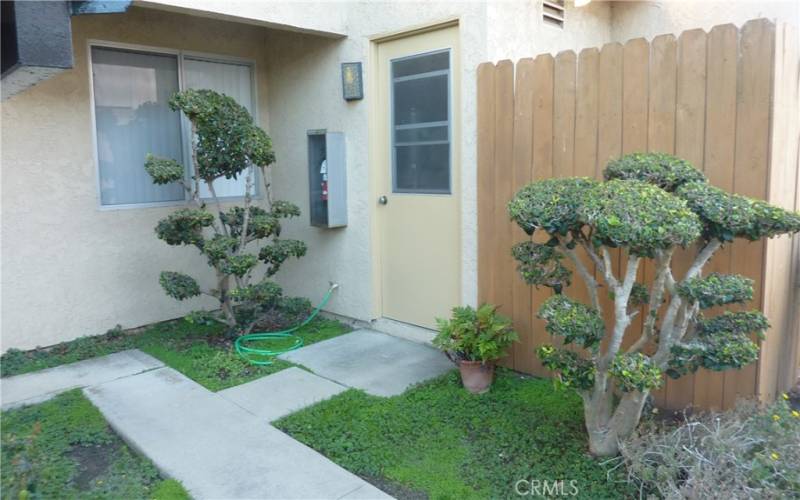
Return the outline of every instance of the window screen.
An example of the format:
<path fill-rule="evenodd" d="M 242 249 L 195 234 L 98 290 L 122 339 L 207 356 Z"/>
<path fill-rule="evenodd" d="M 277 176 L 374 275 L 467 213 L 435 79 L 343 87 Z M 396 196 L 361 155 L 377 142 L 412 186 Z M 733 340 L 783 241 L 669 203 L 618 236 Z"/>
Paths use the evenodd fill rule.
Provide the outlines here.
<path fill-rule="evenodd" d="M 392 104 L 393 176 L 393 191 L 397 193 L 450 193 L 450 159 L 451 155 L 450 138 L 450 51 L 446 50 L 392 60 Z"/>
<path fill-rule="evenodd" d="M 97 47 L 92 47 L 92 64 L 101 204 L 106 205 L 120 205 L 184 200 L 183 188 L 177 184 L 156 186 L 143 168 L 146 153 L 182 161 L 182 151 L 179 115 L 168 108 L 168 99 L 179 88 L 177 56 Z"/>

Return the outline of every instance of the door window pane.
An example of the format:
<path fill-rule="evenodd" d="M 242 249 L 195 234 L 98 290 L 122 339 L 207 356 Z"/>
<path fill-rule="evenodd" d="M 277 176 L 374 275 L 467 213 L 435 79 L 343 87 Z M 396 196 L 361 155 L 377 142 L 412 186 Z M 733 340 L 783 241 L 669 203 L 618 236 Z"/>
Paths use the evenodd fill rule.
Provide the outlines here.
<path fill-rule="evenodd" d="M 182 161 L 182 154 L 179 115 L 168 108 L 168 101 L 171 95 L 178 90 L 178 64 L 175 56 L 96 47 L 92 47 L 92 62 L 101 202 L 103 206 L 184 200 L 184 192 L 179 184 L 156 186 L 143 168 L 146 153 Z"/>
<path fill-rule="evenodd" d="M 392 61 L 392 93 L 393 191 L 400 193 L 424 193 L 435 194 L 450 193 L 450 51 L 440 51 L 435 53 L 423 54 Z"/>
<path fill-rule="evenodd" d="M 244 107 L 253 115 L 254 111 L 253 103 L 251 66 L 246 64 L 218 62 L 185 57 L 183 66 L 186 89 L 209 89 L 230 96 L 238 103 Z M 246 171 L 236 179 L 229 179 L 221 178 L 214 181 L 214 188 L 218 197 L 244 197 Z M 200 196 L 208 199 L 211 195 L 205 183 L 201 183 Z M 190 126 L 186 126 L 187 133 L 191 130 Z"/>
<path fill-rule="evenodd" d="M 449 191 L 449 144 L 436 144 L 432 145 L 396 146 L 396 161 L 398 166 L 396 174 L 396 191 L 412 193 L 440 193 Z"/>

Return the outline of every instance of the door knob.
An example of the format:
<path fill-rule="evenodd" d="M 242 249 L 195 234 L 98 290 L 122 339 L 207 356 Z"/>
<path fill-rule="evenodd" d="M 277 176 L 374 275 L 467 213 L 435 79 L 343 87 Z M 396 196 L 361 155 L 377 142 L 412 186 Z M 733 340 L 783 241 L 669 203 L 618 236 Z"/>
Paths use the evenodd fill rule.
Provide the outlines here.
<path fill-rule="evenodd" d="M 388 199 L 387 196 L 383 195 L 378 198 L 378 203 L 382 205 L 386 205 L 388 203 Z"/>

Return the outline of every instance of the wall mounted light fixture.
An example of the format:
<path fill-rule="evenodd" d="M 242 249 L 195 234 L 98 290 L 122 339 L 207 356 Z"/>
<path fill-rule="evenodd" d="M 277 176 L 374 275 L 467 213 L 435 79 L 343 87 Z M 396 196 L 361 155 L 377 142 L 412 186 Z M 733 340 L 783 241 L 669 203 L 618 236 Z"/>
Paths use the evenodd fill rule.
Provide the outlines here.
<path fill-rule="evenodd" d="M 346 100 L 356 100 L 363 99 L 363 89 L 362 66 L 362 62 L 346 62 L 341 64 L 342 73 L 343 98 Z"/>

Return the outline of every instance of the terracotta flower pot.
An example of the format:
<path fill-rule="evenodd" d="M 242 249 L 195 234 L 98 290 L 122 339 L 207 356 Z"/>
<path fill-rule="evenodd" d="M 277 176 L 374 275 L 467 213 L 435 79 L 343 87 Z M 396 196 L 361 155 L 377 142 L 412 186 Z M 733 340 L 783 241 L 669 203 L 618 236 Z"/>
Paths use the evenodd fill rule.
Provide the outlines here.
<path fill-rule="evenodd" d="M 461 375 L 463 385 L 470 393 L 477 394 L 488 392 L 493 381 L 495 367 L 493 363 L 484 364 L 479 361 L 472 361 L 460 360 L 458 364 Z"/>

